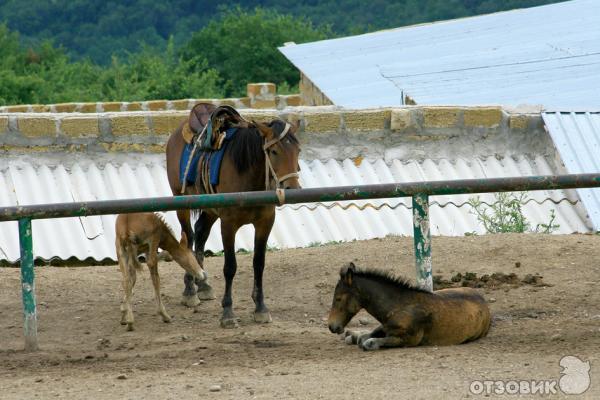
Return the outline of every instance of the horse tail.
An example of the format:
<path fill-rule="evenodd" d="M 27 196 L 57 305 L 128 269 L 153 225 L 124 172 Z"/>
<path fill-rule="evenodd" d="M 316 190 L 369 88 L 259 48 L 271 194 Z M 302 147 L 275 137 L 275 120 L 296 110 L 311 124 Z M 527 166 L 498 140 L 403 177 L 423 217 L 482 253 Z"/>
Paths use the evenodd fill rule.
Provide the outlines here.
<path fill-rule="evenodd" d="M 124 239 L 119 237 L 117 247 L 117 257 L 121 266 L 125 272 L 129 271 L 131 267 L 135 268 L 137 270 L 141 270 L 142 266 L 137 257 L 137 252 L 130 239 L 128 238 Z"/>

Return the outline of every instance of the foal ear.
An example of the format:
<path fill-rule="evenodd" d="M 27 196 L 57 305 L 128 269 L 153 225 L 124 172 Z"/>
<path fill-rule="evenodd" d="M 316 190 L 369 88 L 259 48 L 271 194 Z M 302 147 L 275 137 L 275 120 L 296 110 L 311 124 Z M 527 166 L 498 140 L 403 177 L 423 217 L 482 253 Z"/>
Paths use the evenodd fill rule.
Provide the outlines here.
<path fill-rule="evenodd" d="M 258 129 L 259 133 L 263 138 L 270 139 L 273 135 L 272 129 L 270 128 L 266 125 L 260 122 L 252 121 L 252 122 L 256 127 Z"/>
<path fill-rule="evenodd" d="M 342 267 L 340 271 L 340 276 L 343 281 L 348 285 L 352 285 L 353 276 L 355 271 L 355 267 L 354 263 L 350 262 Z"/>
<path fill-rule="evenodd" d="M 180 245 L 183 247 L 187 248 L 188 244 L 188 241 L 187 236 L 185 232 L 182 232 L 180 241 Z"/>

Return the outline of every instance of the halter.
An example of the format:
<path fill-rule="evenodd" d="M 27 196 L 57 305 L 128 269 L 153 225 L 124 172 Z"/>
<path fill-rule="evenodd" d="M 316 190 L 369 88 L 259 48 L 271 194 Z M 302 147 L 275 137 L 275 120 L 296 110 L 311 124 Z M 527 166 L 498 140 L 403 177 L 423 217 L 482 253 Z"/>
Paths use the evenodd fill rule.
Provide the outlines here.
<path fill-rule="evenodd" d="M 276 182 L 276 188 L 279 192 L 279 187 L 282 183 L 288 179 L 293 178 L 299 178 L 298 172 L 293 172 L 285 175 L 280 178 L 279 179 L 271 163 L 270 159 L 268 155 L 267 150 L 274 145 L 282 140 L 287 134 L 291 126 L 289 123 L 286 123 L 285 127 L 281 134 L 276 138 L 272 139 L 268 141 L 263 144 L 263 149 L 265 156 L 265 186 L 266 190 L 269 190 L 270 177 L 272 176 Z M 281 204 L 281 198 L 280 201 Z"/>

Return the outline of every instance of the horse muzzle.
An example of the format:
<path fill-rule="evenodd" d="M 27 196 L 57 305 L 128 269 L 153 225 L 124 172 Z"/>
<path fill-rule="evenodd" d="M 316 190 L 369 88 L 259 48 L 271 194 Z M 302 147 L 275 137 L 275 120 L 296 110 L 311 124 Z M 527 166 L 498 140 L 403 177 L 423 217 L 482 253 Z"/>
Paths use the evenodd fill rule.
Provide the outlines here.
<path fill-rule="evenodd" d="M 290 177 L 287 179 L 281 182 L 280 186 L 284 189 L 301 189 L 301 184 L 300 186 L 299 180 L 297 176 L 293 177 Z"/>
<path fill-rule="evenodd" d="M 335 323 L 330 323 L 328 326 L 330 331 L 333 333 L 338 334 L 340 334 L 344 332 L 344 328 L 341 324 Z"/>

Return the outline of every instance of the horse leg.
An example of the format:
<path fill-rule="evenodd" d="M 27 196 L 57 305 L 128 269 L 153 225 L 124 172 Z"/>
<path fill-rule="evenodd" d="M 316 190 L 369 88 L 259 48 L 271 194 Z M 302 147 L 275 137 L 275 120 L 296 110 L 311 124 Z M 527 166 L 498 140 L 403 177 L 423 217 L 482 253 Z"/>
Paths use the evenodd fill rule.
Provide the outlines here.
<path fill-rule="evenodd" d="M 121 317 L 120 322 L 121 325 L 127 325 L 127 306 L 126 301 L 127 297 L 126 295 L 128 288 L 128 282 L 129 278 L 128 275 L 128 270 L 124 260 L 122 260 L 121 256 L 118 256 L 119 266 L 122 276 L 122 285 L 123 295 L 120 306 Z"/>
<path fill-rule="evenodd" d="M 262 286 L 264 266 L 265 266 L 265 257 L 267 242 L 270 233 L 275 219 L 275 215 L 273 212 L 273 215 L 254 224 L 255 230 L 254 256 L 253 258 L 254 280 L 254 286 L 252 294 L 252 298 L 255 304 L 254 320 L 258 323 L 269 323 L 273 321 L 270 313 L 264 302 L 263 286 Z"/>
<path fill-rule="evenodd" d="M 161 298 L 160 289 L 160 280 L 158 272 L 158 261 L 157 256 L 158 244 L 152 243 L 149 246 L 149 251 L 147 255 L 147 265 L 150 272 L 151 277 L 155 295 L 157 303 L 157 311 L 159 315 L 161 315 L 163 322 L 167 323 L 171 321 L 171 318 L 168 314 L 165 308 Z"/>
<path fill-rule="evenodd" d="M 135 258 L 135 254 L 132 255 L 128 250 L 123 250 L 121 255 L 119 258 L 119 264 L 122 274 L 123 298 L 121 306 L 121 325 L 127 325 L 127 330 L 132 331 L 133 329 L 134 317 L 131 302 L 133 288 L 136 282 L 136 270 L 133 258 Z"/>
<path fill-rule="evenodd" d="M 183 233 L 185 233 L 188 239 L 188 248 L 192 251 L 193 241 L 189 239 L 193 238 L 193 233 L 190 218 L 190 210 L 187 209 L 183 210 L 176 210 L 178 220 L 180 224 Z"/>
<path fill-rule="evenodd" d="M 353 331 L 347 330 L 345 333 L 345 343 L 349 345 L 353 344 L 357 344 L 360 346 L 362 342 L 370 338 L 376 337 L 380 338 L 385 336 L 385 332 L 382 324 L 376 328 L 371 332 L 359 331 Z"/>
<path fill-rule="evenodd" d="M 184 291 L 183 291 L 181 303 L 188 307 L 196 307 L 200 302 L 197 296 L 197 292 L 194 283 L 194 277 L 190 274 L 186 272 L 184 276 Z M 182 228 L 182 232 L 185 233 L 188 239 L 188 247 L 191 251 L 194 241 L 189 239 L 195 237 L 191 227 L 190 216 L 190 210 L 177 210 L 177 216 Z"/>
<path fill-rule="evenodd" d="M 203 267 L 205 245 L 210 233 L 212 227 L 218 218 L 216 215 L 202 211 L 199 217 L 195 224 L 194 231 L 195 231 L 194 242 L 195 256 L 201 266 Z M 208 279 L 202 280 L 203 281 L 196 279 L 197 291 L 197 297 L 201 300 L 209 300 L 216 299 L 212 288 L 208 282 Z"/>
<path fill-rule="evenodd" d="M 235 254 L 235 235 L 239 227 L 222 221 L 221 231 L 224 250 L 224 267 L 223 271 L 225 279 L 225 291 L 222 302 L 223 311 L 220 324 L 222 328 L 234 328 L 238 326 L 232 307 L 232 284 L 237 268 L 237 264 Z"/>
<path fill-rule="evenodd" d="M 369 338 L 359 344 L 359 347 L 366 351 L 379 350 L 377 349 L 388 347 L 410 347 L 417 346 L 422 340 L 424 333 L 423 329 L 418 329 L 418 330 L 409 334 L 404 334 L 397 336 L 391 335 L 380 338 Z"/>
<path fill-rule="evenodd" d="M 417 346 L 421 343 L 426 328 L 430 326 L 431 322 L 431 316 L 419 306 L 414 306 L 406 309 L 401 313 L 395 315 L 380 328 L 385 331 L 381 337 L 371 337 L 358 343 L 359 347 L 366 351 L 376 350 L 385 347 L 408 347 Z"/>

